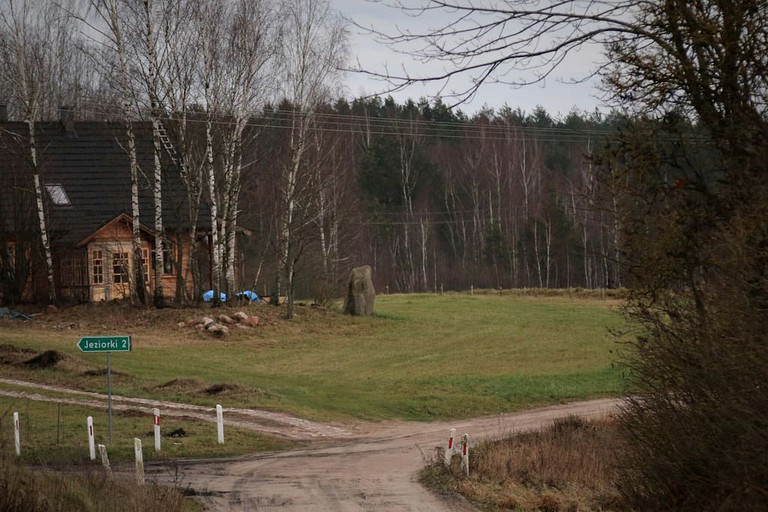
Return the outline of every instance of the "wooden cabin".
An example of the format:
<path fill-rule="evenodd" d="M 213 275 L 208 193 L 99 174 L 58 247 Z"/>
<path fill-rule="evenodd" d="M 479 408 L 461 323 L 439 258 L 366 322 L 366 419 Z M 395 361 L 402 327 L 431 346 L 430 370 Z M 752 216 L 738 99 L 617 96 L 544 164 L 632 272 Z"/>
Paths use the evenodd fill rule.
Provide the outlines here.
<path fill-rule="evenodd" d="M 63 300 L 75 302 L 123 299 L 130 296 L 133 277 L 133 260 L 130 169 L 125 125 L 119 122 L 73 121 L 65 111 L 60 121 L 35 123 L 38 169 L 42 187 L 52 250 L 57 296 Z M 186 188 L 174 159 L 165 149 L 161 159 L 163 167 L 163 255 L 164 267 L 162 276 L 153 276 L 155 244 L 153 190 L 154 150 L 150 123 L 133 123 L 140 171 L 139 196 L 142 262 L 147 290 L 151 295 L 157 286 L 162 286 L 165 298 L 174 299 L 179 281 L 190 298 L 194 292 L 189 260 L 194 254 L 205 260 L 208 253 L 206 233 L 211 229 L 209 211 L 204 203 L 198 210 L 199 231 L 190 233 L 189 210 Z M 23 287 L 20 299 L 44 301 L 47 297 L 47 281 L 39 234 L 39 226 L 29 154 L 29 127 L 24 123 L 7 121 L 0 116 L 0 303 L 4 302 L 3 294 L 19 293 L 18 286 Z M 206 279 L 197 288 L 208 286 L 208 264 L 200 261 Z"/>

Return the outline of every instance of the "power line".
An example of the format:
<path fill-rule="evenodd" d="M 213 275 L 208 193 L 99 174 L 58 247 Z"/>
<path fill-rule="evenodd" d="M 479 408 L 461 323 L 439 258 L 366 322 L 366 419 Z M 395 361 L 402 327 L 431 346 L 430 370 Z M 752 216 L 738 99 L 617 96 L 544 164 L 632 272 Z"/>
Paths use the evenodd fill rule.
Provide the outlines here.
<path fill-rule="evenodd" d="M 498 120 L 482 124 L 472 120 L 455 122 L 402 118 L 365 116 L 354 114 L 343 114 L 322 112 L 304 113 L 281 109 L 277 109 L 253 117 L 245 126 L 259 129 L 291 129 L 290 121 L 297 116 L 309 117 L 315 130 L 326 133 L 343 133 L 366 134 L 380 136 L 400 136 L 430 139 L 434 138 L 518 142 L 547 142 L 584 143 L 609 137 L 615 131 L 605 128 L 589 128 L 579 129 L 564 127 L 542 127 L 505 124 L 500 125 Z M 120 112 L 83 107 L 90 114 L 98 114 L 119 120 L 123 116 Z M 211 121 L 215 126 L 231 126 L 235 122 L 224 119 L 216 119 Z M 195 124 L 208 123 L 207 119 L 198 119 L 187 117 L 184 122 Z M 161 121 L 178 122 L 178 118 L 170 116 L 160 116 Z"/>

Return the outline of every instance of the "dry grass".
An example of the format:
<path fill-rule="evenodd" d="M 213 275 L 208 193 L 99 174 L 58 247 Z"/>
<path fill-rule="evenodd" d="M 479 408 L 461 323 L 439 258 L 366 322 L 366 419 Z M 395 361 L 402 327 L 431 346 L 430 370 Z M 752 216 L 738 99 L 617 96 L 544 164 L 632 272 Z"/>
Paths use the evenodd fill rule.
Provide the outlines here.
<path fill-rule="evenodd" d="M 423 474 L 424 481 L 429 485 L 461 494 L 482 508 L 488 510 L 500 510 L 554 512 L 618 511 L 626 510 L 614 485 L 616 453 L 622 448 L 615 427 L 610 421 L 592 423 L 574 417 L 557 422 L 547 430 L 517 435 L 509 438 L 483 443 L 471 452 L 471 473 L 469 478 L 464 478 L 455 456 L 451 469 L 447 470 L 440 464 L 432 464 Z"/>
<path fill-rule="evenodd" d="M 33 470 L 24 467 L 9 458 L 0 456 L 0 510 L 7 512 L 28 512 L 47 511 L 70 512 L 94 512 L 106 510 L 117 512 L 130 512 L 138 510 L 162 510 L 168 512 L 178 512 L 199 510 L 199 506 L 177 489 L 149 484 L 140 486 L 130 479 L 111 479 L 101 470 L 94 469 L 86 472 L 70 473 L 60 473 L 42 469 Z"/>

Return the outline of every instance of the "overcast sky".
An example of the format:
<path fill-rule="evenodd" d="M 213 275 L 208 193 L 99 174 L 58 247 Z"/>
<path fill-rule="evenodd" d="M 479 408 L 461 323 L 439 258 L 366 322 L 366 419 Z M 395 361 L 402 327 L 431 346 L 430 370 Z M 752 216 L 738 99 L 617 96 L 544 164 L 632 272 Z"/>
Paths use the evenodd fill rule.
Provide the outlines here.
<path fill-rule="evenodd" d="M 472 102 L 458 107 L 468 114 L 472 114 L 485 105 L 496 108 L 506 104 L 513 108 L 519 107 L 528 112 L 538 105 L 545 107 L 551 114 L 565 114 L 574 107 L 588 111 L 603 107 L 594 80 L 579 84 L 565 82 L 583 78 L 601 58 L 599 47 L 584 48 L 572 56 L 557 69 L 557 76 L 550 76 L 544 84 L 516 88 L 503 84 L 485 84 Z M 440 71 L 443 65 L 421 63 L 398 53 L 384 45 L 376 42 L 371 35 L 363 34 L 359 28 L 352 26 L 350 30 L 350 40 L 351 58 L 353 62 L 359 61 L 362 67 L 381 72 L 387 65 L 390 71 L 400 71 L 403 65 L 412 73 L 416 72 L 429 74 L 429 70 Z M 440 22 L 433 17 L 429 19 L 408 17 L 394 9 L 364 0 L 330 0 L 332 7 L 362 26 L 372 26 L 384 32 L 393 32 L 396 27 L 406 27 L 427 29 Z M 354 97 L 386 91 L 387 84 L 376 81 L 362 74 L 349 73 L 345 81 L 348 96 Z M 438 88 L 435 84 L 425 85 L 416 84 L 403 91 L 391 94 L 399 101 L 437 94 Z M 469 81 L 457 82 L 448 85 L 448 89 L 459 89 L 468 85 Z"/>

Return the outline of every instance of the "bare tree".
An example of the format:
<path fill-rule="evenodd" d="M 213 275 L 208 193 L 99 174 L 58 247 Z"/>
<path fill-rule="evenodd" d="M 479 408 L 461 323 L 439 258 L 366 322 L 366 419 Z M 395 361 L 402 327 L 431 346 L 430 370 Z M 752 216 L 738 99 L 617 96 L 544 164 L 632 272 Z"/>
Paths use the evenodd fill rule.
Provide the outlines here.
<path fill-rule="evenodd" d="M 73 31 L 55 5 L 29 0 L 12 1 L 0 10 L 0 60 L 0 75 L 9 87 L 21 116 L 28 128 L 26 142 L 28 148 L 27 157 L 33 183 L 41 245 L 43 249 L 47 278 L 49 303 L 55 303 L 57 299 L 51 243 L 42 178 L 42 170 L 37 139 L 36 124 L 44 112 L 46 104 L 50 104 L 53 91 L 52 81 L 60 76 L 61 54 L 72 50 L 71 39 L 68 35 Z"/>
<path fill-rule="evenodd" d="M 284 275 L 287 292 L 287 317 L 293 318 L 294 283 L 296 264 L 301 256 L 301 246 L 296 237 L 297 228 L 307 222 L 301 218 L 308 210 L 309 203 L 301 199 L 301 193 L 306 184 L 299 181 L 306 164 L 306 153 L 311 143 L 310 134 L 318 107 L 328 100 L 346 54 L 346 31 L 341 19 L 333 14 L 326 0 L 287 0 L 283 6 L 284 34 L 282 49 L 284 95 L 292 109 L 289 133 L 289 157 L 283 168 L 281 187 L 281 204 L 278 256 L 283 269 L 276 274 L 276 295 L 280 296 Z"/>
<path fill-rule="evenodd" d="M 213 286 L 216 300 L 224 278 L 226 292 L 231 294 L 237 290 L 235 267 L 240 192 L 244 150 L 259 132 L 253 129 L 246 131 L 249 121 L 274 90 L 271 67 L 279 42 L 276 14 L 268 1 L 241 1 L 235 2 L 195 2 L 195 20 L 201 54 L 199 78 L 203 91 L 201 96 L 206 110 L 206 178 L 211 207 L 212 227 Z"/>
<path fill-rule="evenodd" d="M 106 26 L 107 30 L 98 32 L 109 42 L 109 48 L 116 54 L 118 66 L 116 72 L 119 92 L 122 99 L 122 113 L 126 131 L 127 149 L 129 159 L 131 191 L 132 233 L 132 257 L 133 268 L 131 296 L 137 298 L 141 304 L 148 304 L 141 244 L 141 223 L 139 205 L 139 191 L 138 186 L 139 168 L 136 147 L 136 140 L 132 122 L 135 93 L 131 83 L 128 50 L 123 32 L 123 27 L 126 10 L 124 2 L 120 0 L 90 0 L 90 5 L 97 18 Z M 88 22 L 90 28 L 95 28 L 94 23 Z"/>
<path fill-rule="evenodd" d="M 485 83 L 501 83 L 516 87 L 538 83 L 547 79 L 569 54 L 588 44 L 608 45 L 621 34 L 643 35 L 642 27 L 632 23 L 631 14 L 638 3 L 631 0 L 603 1 L 576 0 L 537 2 L 526 0 L 509 0 L 500 5 L 494 2 L 463 2 L 455 0 L 420 0 L 416 1 L 384 0 L 379 3 L 404 12 L 417 24 L 422 20 L 429 19 L 429 29 L 409 27 L 407 22 L 394 28 L 377 26 L 357 26 L 369 32 L 379 41 L 415 57 L 419 62 L 440 62 L 442 71 L 427 74 L 414 69 L 378 70 L 363 66 L 353 70 L 384 80 L 391 85 L 391 91 L 400 90 L 413 84 L 432 82 L 442 85 L 441 94 L 459 103 L 471 99 Z M 582 80 L 600 71 L 599 67 L 585 70 L 584 76 L 575 79 Z"/>

